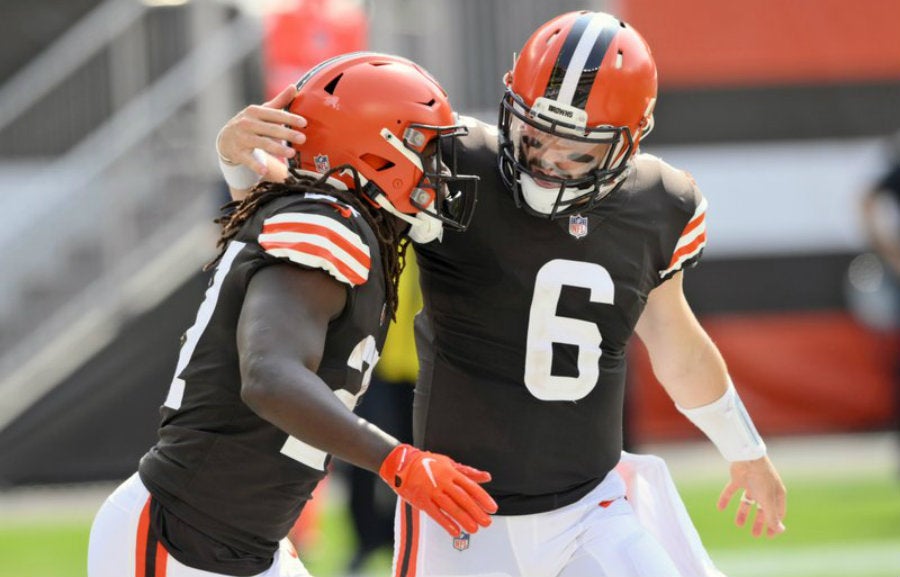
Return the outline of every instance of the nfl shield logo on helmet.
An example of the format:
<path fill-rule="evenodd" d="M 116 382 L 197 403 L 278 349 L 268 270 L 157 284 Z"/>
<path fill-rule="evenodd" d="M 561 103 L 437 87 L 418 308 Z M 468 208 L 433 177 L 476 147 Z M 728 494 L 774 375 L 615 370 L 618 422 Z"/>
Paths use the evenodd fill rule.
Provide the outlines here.
<path fill-rule="evenodd" d="M 571 215 L 569 218 L 569 234 L 578 239 L 582 238 L 588 234 L 588 218 L 580 215 Z"/>
<path fill-rule="evenodd" d="M 318 172 L 323 174 L 328 172 L 330 169 L 330 163 L 328 155 L 323 154 L 319 154 L 314 156 L 314 161 L 316 169 Z"/>
<path fill-rule="evenodd" d="M 465 532 L 461 532 L 460 536 L 453 539 L 453 548 L 459 551 L 463 551 L 469 548 L 470 540 L 470 535 Z"/>

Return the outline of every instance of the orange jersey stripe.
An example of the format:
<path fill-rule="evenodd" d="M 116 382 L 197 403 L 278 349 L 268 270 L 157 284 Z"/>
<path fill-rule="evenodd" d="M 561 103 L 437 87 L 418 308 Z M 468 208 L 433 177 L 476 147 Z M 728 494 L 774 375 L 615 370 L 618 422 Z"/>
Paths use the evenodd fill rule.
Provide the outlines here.
<path fill-rule="evenodd" d="M 686 226 L 682 233 L 682 237 L 686 235 L 695 229 L 699 226 L 704 223 L 706 214 L 705 211 L 698 216 L 689 222 Z"/>
<path fill-rule="evenodd" d="M 267 250 L 273 249 L 282 248 L 316 256 L 325 259 L 334 266 L 343 275 L 355 285 L 359 285 L 365 283 L 366 279 L 362 277 L 329 251 L 319 246 L 307 243 L 274 242 L 262 241 L 261 246 Z"/>
<path fill-rule="evenodd" d="M 309 234 L 321 236 L 327 239 L 342 249 L 367 268 L 371 267 L 370 257 L 353 244 L 346 238 L 340 234 L 332 230 L 320 225 L 306 223 L 288 222 L 280 223 L 265 223 L 263 227 L 262 234 L 272 234 L 286 232 Z"/>
<path fill-rule="evenodd" d="M 674 253 L 672 259 L 669 264 L 669 269 L 676 265 L 680 257 L 684 255 L 689 254 L 706 242 L 706 235 L 705 231 L 690 243 L 682 247 Z"/>
<path fill-rule="evenodd" d="M 149 520 L 150 498 L 148 498 L 140 516 L 137 530 L 135 556 L 136 562 L 135 573 L 135 577 L 154 577 L 145 575 L 146 563 L 146 551 L 149 526 Z"/>

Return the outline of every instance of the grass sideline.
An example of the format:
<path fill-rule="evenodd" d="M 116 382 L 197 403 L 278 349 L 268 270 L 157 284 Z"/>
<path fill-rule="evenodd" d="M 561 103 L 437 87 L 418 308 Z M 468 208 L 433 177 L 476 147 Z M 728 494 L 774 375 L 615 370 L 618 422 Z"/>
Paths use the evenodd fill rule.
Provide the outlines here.
<path fill-rule="evenodd" d="M 860 477 L 838 475 L 828 478 L 784 477 L 789 490 L 788 532 L 776 539 L 755 539 L 732 524 L 736 502 L 725 512 L 718 512 L 714 506 L 722 484 L 708 480 L 678 481 L 679 489 L 705 544 L 719 567 L 731 577 L 824 577 L 850 575 L 857 577 L 897 577 L 900 573 L 900 480 L 886 472 Z M 86 573 L 86 551 L 91 516 L 82 514 L 81 518 L 69 518 L 58 521 L 26 519 L 0 520 L 0 577 L 83 577 Z M 351 554 L 352 544 L 346 509 L 335 499 L 324 506 L 314 549 L 303 556 L 310 571 L 318 577 L 338 577 Z M 390 559 L 386 552 L 373 560 L 368 568 L 371 575 L 388 575 Z"/>
<path fill-rule="evenodd" d="M 748 527 L 738 530 L 733 521 L 737 505 L 736 498 L 725 512 L 718 512 L 715 505 L 721 486 L 708 483 L 681 485 L 681 494 L 706 547 L 717 566 L 730 577 L 823 577 L 852 575 L 856 577 L 897 577 L 900 573 L 900 479 L 892 475 L 885 474 L 866 478 L 794 479 L 786 476 L 785 482 L 789 490 L 785 533 L 774 539 L 751 537 Z"/>

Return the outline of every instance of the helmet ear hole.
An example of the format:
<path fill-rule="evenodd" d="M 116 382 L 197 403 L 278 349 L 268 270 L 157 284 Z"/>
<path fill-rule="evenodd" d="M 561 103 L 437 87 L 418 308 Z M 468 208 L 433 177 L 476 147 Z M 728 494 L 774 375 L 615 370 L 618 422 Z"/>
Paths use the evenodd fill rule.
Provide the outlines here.
<path fill-rule="evenodd" d="M 361 156 L 360 160 L 364 162 L 377 172 L 388 170 L 394 167 L 395 163 L 375 154 L 367 153 Z"/>

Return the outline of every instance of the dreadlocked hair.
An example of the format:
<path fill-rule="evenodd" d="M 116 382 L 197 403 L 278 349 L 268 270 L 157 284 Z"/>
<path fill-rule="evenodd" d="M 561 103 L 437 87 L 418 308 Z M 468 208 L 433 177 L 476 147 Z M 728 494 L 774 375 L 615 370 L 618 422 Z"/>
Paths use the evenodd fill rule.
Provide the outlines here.
<path fill-rule="evenodd" d="M 406 263 L 406 252 L 410 242 L 401 229 L 392 222 L 387 212 L 378 208 L 353 191 L 337 189 L 305 176 L 300 176 L 292 173 L 284 183 L 261 182 L 242 200 L 232 201 L 222 207 L 223 215 L 213 221 L 222 226 L 222 232 L 217 242 L 220 252 L 214 259 L 205 265 L 204 270 L 212 269 L 221 259 L 230 240 L 234 238 L 243 225 L 254 215 L 259 208 L 275 199 L 293 194 L 316 193 L 329 195 L 339 199 L 356 209 L 364 218 L 376 235 L 384 268 L 385 296 L 386 306 L 393 321 L 396 317 L 399 278 Z"/>

